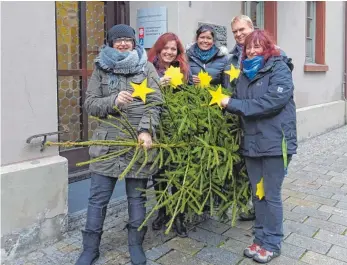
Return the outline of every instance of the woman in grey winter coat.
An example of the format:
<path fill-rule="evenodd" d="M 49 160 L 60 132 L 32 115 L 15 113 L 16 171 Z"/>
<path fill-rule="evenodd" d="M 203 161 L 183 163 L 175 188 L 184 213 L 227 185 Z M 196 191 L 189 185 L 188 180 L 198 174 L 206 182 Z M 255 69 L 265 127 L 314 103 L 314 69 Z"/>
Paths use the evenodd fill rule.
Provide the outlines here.
<path fill-rule="evenodd" d="M 230 69 L 230 64 L 228 64 L 228 52 L 227 48 L 223 46 L 219 48 L 215 45 L 216 39 L 215 33 L 212 27 L 205 25 L 201 25 L 196 32 L 196 43 L 195 43 L 187 49 L 187 54 L 192 75 L 194 84 L 198 85 L 200 82 L 198 75 L 201 70 L 208 73 L 212 78 L 210 85 L 221 85 L 225 88 L 230 88 L 230 77 L 223 72 Z"/>
<path fill-rule="evenodd" d="M 161 108 L 150 103 L 162 103 L 162 96 L 158 86 L 159 78 L 155 69 L 152 64 L 148 62 L 145 50 L 136 43 L 134 29 L 127 25 L 120 24 L 114 26 L 108 31 L 107 44 L 102 49 L 95 61 L 95 68 L 88 85 L 84 106 L 89 114 L 106 120 L 110 114 L 122 120 L 122 116 L 113 107 L 118 108 L 128 120 L 137 133 L 138 141 L 142 142 L 143 148 L 151 148 L 152 140 L 155 135 L 155 128 L 158 124 Z M 87 214 L 87 220 L 85 228 L 82 232 L 83 238 L 83 251 L 75 265 L 90 265 L 95 263 L 99 256 L 99 248 L 107 207 L 119 175 L 127 167 L 133 155 L 128 153 L 119 157 L 90 164 L 90 169 L 92 173 L 90 193 Z M 125 177 L 126 190 L 128 202 L 129 221 L 127 225 L 129 251 L 132 264 L 146 264 L 146 258 L 142 245 L 147 228 L 137 231 L 144 220 L 146 212 L 144 192 L 137 190 L 146 188 L 148 179 L 157 169 L 150 170 L 150 164 L 144 167 L 139 173 L 135 174 L 140 167 L 140 163 L 134 165 L 132 169 Z M 119 128 L 101 122 L 94 132 L 92 140 L 114 140 L 119 137 L 124 138 L 128 136 L 119 129 L 122 125 L 115 119 L 108 119 L 108 123 L 112 123 Z M 130 83 L 140 84 L 147 78 L 147 86 L 156 91 L 147 95 L 146 104 L 140 99 L 132 97 L 133 89 Z M 92 146 L 89 151 L 90 157 L 95 158 L 120 149 L 115 147 L 103 146 Z"/>
<path fill-rule="evenodd" d="M 242 72 L 237 81 L 235 92 L 232 97 L 225 97 L 220 103 L 228 112 L 240 115 L 243 132 L 241 151 L 245 159 L 248 175 L 251 183 L 256 216 L 254 228 L 255 236 L 253 243 L 244 250 L 244 255 L 261 263 L 266 263 L 280 255 L 281 247 L 281 242 L 283 238 L 283 208 L 281 196 L 281 189 L 290 157 L 296 153 L 297 145 L 296 120 L 296 110 L 293 93 L 294 89 L 292 77 L 293 64 L 287 57 L 280 55 L 280 51 L 275 45 L 267 33 L 261 30 L 256 30 L 246 37 L 241 68 Z"/>

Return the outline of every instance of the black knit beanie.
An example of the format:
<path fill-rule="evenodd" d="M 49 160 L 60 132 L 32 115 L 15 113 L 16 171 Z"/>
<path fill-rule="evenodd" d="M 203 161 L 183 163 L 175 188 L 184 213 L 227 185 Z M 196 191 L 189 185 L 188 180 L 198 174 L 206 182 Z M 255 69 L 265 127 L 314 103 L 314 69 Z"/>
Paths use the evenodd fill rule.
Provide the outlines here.
<path fill-rule="evenodd" d="M 129 25 L 121 24 L 117 24 L 119 25 L 115 25 L 108 31 L 107 36 L 108 45 L 111 47 L 113 47 L 113 41 L 117 39 L 118 38 L 124 38 L 124 37 L 128 38 L 132 38 L 134 41 L 135 43 L 135 30 L 131 27 Z"/>

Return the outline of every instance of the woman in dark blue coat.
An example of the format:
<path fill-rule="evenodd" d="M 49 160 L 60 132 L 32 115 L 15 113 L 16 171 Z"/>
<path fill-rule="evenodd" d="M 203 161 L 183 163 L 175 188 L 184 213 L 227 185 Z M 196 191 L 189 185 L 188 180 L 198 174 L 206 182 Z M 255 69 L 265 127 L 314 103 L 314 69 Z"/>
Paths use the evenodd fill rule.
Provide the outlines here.
<path fill-rule="evenodd" d="M 193 81 L 197 86 L 200 82 L 198 75 L 201 70 L 208 73 L 212 78 L 210 85 L 217 85 L 221 84 L 223 87 L 228 88 L 230 87 L 229 76 L 223 72 L 230 69 L 230 65 L 228 65 L 228 52 L 227 48 L 223 46 L 219 48 L 215 45 L 216 38 L 213 28 L 207 25 L 201 25 L 196 32 L 196 41 L 193 45 L 188 48 L 187 53 L 188 58 L 191 72 L 193 76 Z"/>
<path fill-rule="evenodd" d="M 262 263 L 266 263 L 280 255 L 281 243 L 283 236 L 283 209 L 281 195 L 281 189 L 289 159 L 296 153 L 297 145 L 296 120 L 296 109 L 293 94 L 294 87 L 291 73 L 293 66 L 290 59 L 281 55 L 279 50 L 265 32 L 261 30 L 256 30 L 247 37 L 244 46 L 244 56 L 241 67 L 242 71 L 237 81 L 235 92 L 231 98 L 227 97 L 222 100 L 221 104 L 228 112 L 240 115 L 242 128 L 244 134 L 241 146 L 241 151 L 245 158 L 248 173 L 252 188 L 256 216 L 255 225 L 255 238 L 252 245 L 245 249 L 244 255 Z"/>

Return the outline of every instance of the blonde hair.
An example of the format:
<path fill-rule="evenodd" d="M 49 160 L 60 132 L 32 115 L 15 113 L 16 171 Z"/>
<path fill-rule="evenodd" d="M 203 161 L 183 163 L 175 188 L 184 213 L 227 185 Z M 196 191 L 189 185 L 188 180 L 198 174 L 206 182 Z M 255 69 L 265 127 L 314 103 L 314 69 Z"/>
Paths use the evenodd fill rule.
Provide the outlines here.
<path fill-rule="evenodd" d="M 232 18 L 231 23 L 231 27 L 235 22 L 239 21 L 243 21 L 247 22 L 248 25 L 253 29 L 254 29 L 253 23 L 251 19 L 246 15 L 237 15 L 239 16 L 234 16 L 236 17 Z"/>

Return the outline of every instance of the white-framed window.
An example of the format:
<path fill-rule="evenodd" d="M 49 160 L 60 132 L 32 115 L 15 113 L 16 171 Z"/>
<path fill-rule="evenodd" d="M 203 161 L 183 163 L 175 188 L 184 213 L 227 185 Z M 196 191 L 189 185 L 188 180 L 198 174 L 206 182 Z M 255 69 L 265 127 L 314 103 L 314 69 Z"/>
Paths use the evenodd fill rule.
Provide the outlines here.
<path fill-rule="evenodd" d="M 244 14 L 250 17 L 253 23 L 255 29 L 264 29 L 264 2 L 262 1 L 245 1 L 244 0 L 243 5 Z"/>
<path fill-rule="evenodd" d="M 316 2 L 314 1 L 307 1 L 306 4 L 306 62 L 309 63 L 315 63 L 315 41 L 316 31 Z"/>

